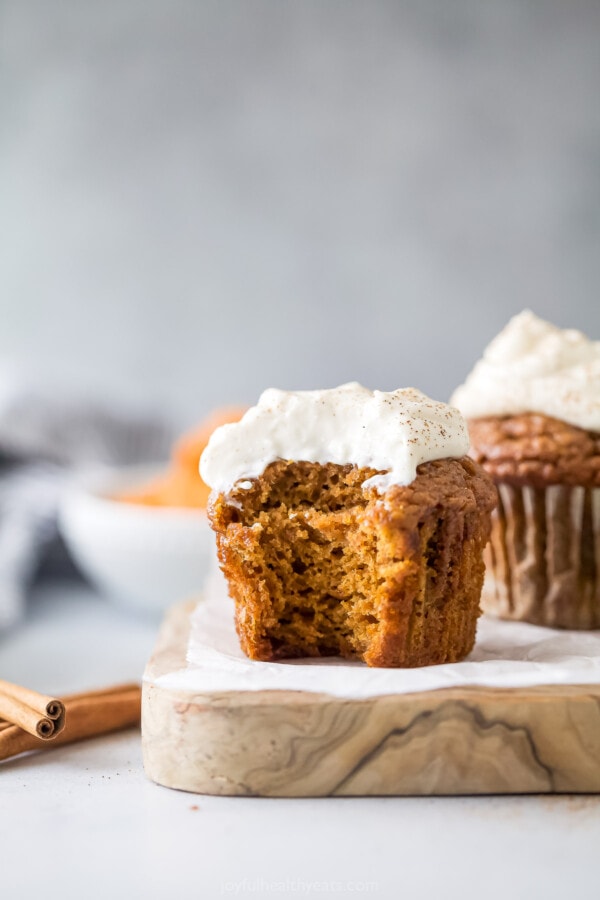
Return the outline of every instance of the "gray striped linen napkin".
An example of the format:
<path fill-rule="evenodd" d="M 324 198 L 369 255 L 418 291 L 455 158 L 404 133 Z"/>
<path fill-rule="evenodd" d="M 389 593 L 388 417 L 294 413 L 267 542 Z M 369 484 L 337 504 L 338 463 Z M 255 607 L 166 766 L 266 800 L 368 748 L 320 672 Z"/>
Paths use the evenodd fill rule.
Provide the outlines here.
<path fill-rule="evenodd" d="M 172 428 L 157 416 L 117 407 L 73 393 L 52 391 L 43 385 L 10 386 L 2 383 L 0 393 L 0 631 L 13 626 L 25 613 L 27 592 L 31 581 L 57 537 L 57 513 L 62 495 L 75 473 L 94 465 L 112 465 L 143 464 L 166 459 L 173 434 Z"/>

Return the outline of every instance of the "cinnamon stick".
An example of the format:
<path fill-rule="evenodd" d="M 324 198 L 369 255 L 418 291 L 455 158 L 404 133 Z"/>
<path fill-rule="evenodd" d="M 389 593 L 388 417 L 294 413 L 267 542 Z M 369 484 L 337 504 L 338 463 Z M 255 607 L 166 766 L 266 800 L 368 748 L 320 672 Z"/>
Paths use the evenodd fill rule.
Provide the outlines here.
<path fill-rule="evenodd" d="M 65 715 L 64 706 L 60 700 L 44 695 L 32 690 L 0 679 L 0 717 L 20 727 L 32 735 L 44 740 L 52 738 L 61 732 L 64 726 L 64 719 Z"/>
<path fill-rule="evenodd" d="M 116 731 L 139 723 L 141 708 L 141 690 L 138 684 L 126 684 L 100 690 L 77 694 L 64 698 L 66 721 L 63 731 L 51 742 L 45 741 L 26 732 L 15 724 L 4 728 L 0 722 L 0 761 L 27 751 L 57 746 Z"/>

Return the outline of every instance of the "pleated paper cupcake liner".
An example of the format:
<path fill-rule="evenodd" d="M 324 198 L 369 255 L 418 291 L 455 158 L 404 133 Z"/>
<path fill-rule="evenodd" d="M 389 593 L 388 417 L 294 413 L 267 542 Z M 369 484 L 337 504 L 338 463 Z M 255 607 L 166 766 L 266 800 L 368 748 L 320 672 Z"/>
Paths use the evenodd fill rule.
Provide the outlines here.
<path fill-rule="evenodd" d="M 486 577 L 482 598 L 484 612 L 503 618 L 519 620 L 552 627 L 570 629 L 600 629 L 600 489 L 557 485 L 541 489 L 498 484 L 499 504 L 493 515 L 491 540 L 486 549 Z"/>

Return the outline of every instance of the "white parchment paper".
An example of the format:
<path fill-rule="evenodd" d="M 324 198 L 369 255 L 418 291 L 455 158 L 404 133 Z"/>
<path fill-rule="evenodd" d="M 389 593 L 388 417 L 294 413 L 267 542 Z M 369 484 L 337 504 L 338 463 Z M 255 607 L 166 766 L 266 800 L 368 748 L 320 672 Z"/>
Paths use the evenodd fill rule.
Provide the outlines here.
<path fill-rule="evenodd" d="M 161 685 L 192 692 L 222 691 L 294 690 L 329 694 L 340 698 L 359 699 L 394 693 L 408 693 L 450 687 L 473 685 L 507 688 L 554 684 L 579 684 L 600 683 L 600 631 L 583 632 L 561 631 L 520 623 L 504 622 L 485 617 L 480 620 L 475 648 L 465 662 L 412 669 L 375 669 L 358 662 L 351 662 L 338 659 L 307 659 L 270 663 L 249 660 L 240 649 L 233 622 L 233 603 L 227 595 L 222 578 L 212 577 L 192 616 L 186 668 L 163 676 L 158 680 Z"/>

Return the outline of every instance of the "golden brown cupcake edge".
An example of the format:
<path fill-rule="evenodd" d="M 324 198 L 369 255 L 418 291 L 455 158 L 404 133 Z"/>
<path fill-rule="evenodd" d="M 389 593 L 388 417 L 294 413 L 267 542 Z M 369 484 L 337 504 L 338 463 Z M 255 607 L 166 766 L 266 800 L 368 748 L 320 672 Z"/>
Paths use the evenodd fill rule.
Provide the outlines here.
<path fill-rule="evenodd" d="M 470 454 L 497 483 L 543 488 L 549 485 L 559 484 L 589 487 L 600 487 L 600 433 L 587 431 L 560 420 L 536 413 L 526 413 L 520 415 L 472 419 L 468 421 L 471 444 Z"/>

